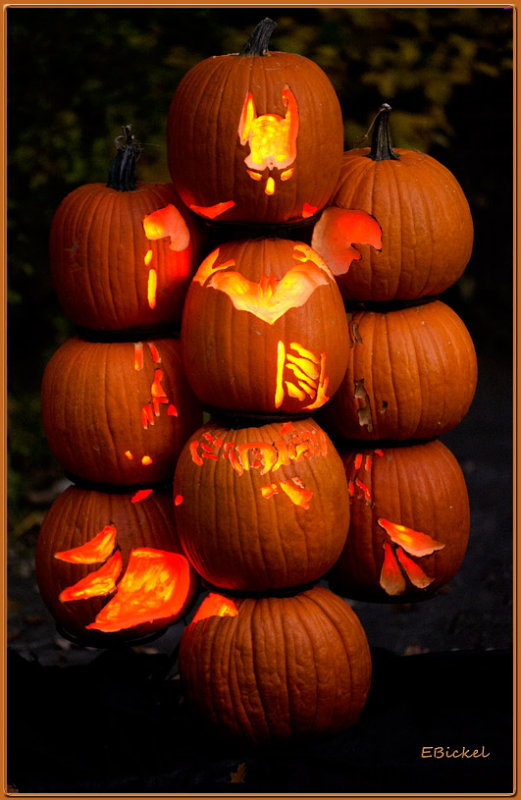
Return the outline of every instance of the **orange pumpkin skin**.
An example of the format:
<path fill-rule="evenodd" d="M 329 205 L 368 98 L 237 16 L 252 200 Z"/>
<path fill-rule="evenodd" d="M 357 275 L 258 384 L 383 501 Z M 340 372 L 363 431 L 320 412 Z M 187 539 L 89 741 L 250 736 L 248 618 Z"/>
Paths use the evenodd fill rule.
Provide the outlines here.
<path fill-rule="evenodd" d="M 202 422 L 202 412 L 186 380 L 182 364 L 179 340 L 161 338 L 139 342 L 91 342 L 74 336 L 62 345 L 47 364 L 42 380 L 41 409 L 44 428 L 51 450 L 64 469 L 73 476 L 96 483 L 117 484 L 149 484 L 172 477 L 177 458 L 187 438 Z"/>
<path fill-rule="evenodd" d="M 344 596 L 373 601 L 417 601 L 429 597 L 454 577 L 461 564 L 467 547 L 470 522 L 468 494 L 462 470 L 452 452 L 438 439 L 425 443 L 399 447 L 385 446 L 380 449 L 341 449 L 340 454 L 344 462 L 351 501 L 351 526 L 343 553 L 331 572 L 331 586 Z M 411 531 L 396 529 L 395 525 L 404 526 Z"/>
<path fill-rule="evenodd" d="M 43 599 L 61 629 L 84 644 L 103 646 L 122 639 L 132 639 L 156 632 L 181 618 L 192 602 L 196 584 L 195 573 L 182 553 L 172 517 L 170 491 L 156 488 L 145 498 L 137 502 L 135 492 L 108 492 L 71 486 L 54 501 L 41 526 L 36 549 L 36 571 L 39 588 Z M 153 551 L 169 579 L 162 578 L 160 588 L 156 577 L 142 601 L 138 585 L 131 601 L 128 596 L 124 608 L 109 615 L 109 620 L 95 622 L 97 617 L 121 588 L 122 581 L 128 581 L 133 569 L 128 567 L 132 551 L 143 552 L 143 548 Z M 121 570 L 115 575 L 116 586 L 99 594 L 64 600 L 59 595 L 68 593 L 80 579 L 86 580 L 118 552 L 121 557 Z M 99 553 L 98 561 L 90 560 L 78 549 L 92 541 L 107 526 L 113 526 L 114 542 Z M 176 554 L 170 566 L 163 564 L 162 555 Z M 73 561 L 56 556 L 75 550 Z M 151 607 L 151 596 L 157 600 Z"/>
<path fill-rule="evenodd" d="M 196 395 L 203 404 L 223 409 L 269 413 L 310 413 L 325 403 L 338 388 L 345 372 L 347 357 L 343 343 L 349 334 L 342 299 L 334 279 L 324 261 L 307 244 L 281 239 L 256 239 L 225 243 L 212 252 L 201 264 L 189 288 L 183 313 L 181 336 L 186 374 Z"/>
<path fill-rule="evenodd" d="M 276 223 L 299 220 L 312 216 L 327 204 L 335 188 L 343 152 L 343 125 L 340 105 L 333 86 L 319 66 L 305 57 L 290 53 L 270 52 L 266 55 L 225 55 L 208 58 L 193 67 L 182 79 L 171 102 L 167 126 L 167 157 L 172 180 L 185 204 L 200 216 L 219 221 Z M 270 128 L 275 138 L 270 147 Z"/>
<path fill-rule="evenodd" d="M 244 591 L 259 591 L 306 584 L 323 576 L 337 560 L 344 544 L 349 524 L 349 505 L 346 481 L 342 463 L 330 440 L 315 422 L 312 418 L 283 423 L 277 422 L 256 427 L 227 428 L 215 422 L 208 423 L 191 436 L 179 457 L 174 480 L 175 511 L 177 531 L 185 552 L 199 574 L 215 586 Z"/>
<path fill-rule="evenodd" d="M 430 438 L 443 434 L 459 424 L 470 407 L 477 385 L 477 362 L 473 342 L 462 320 L 451 308 L 441 301 L 434 301 L 425 304 L 388 312 L 358 311 L 350 315 L 351 340 L 344 345 L 348 355 L 348 364 L 342 386 L 325 408 L 320 420 L 327 430 L 347 439 L 366 440 L 390 439 L 395 440 Z"/>
<path fill-rule="evenodd" d="M 367 641 L 360 622 L 347 603 L 323 587 L 315 587 L 292 597 L 238 598 L 231 599 L 212 594 L 203 603 L 192 623 L 183 631 L 180 650 L 180 672 L 188 698 L 198 712 L 219 729 L 258 745 L 296 738 L 330 734 L 343 730 L 356 722 L 364 706 L 370 688 L 371 662 Z"/>
<path fill-rule="evenodd" d="M 58 298 L 66 314 L 77 324 L 88 329 L 105 330 L 142 329 L 174 324 L 180 321 L 184 298 L 200 253 L 201 236 L 195 221 L 182 205 L 171 184 L 138 183 L 134 190 L 120 191 L 100 183 L 81 185 L 63 199 L 53 218 L 50 237 L 50 259 L 53 281 Z"/>
<path fill-rule="evenodd" d="M 314 230 L 312 245 L 325 259 L 335 275 L 345 299 L 383 301 L 398 299 L 412 299 L 439 294 L 458 280 L 470 259 L 473 242 L 473 223 L 468 203 L 458 182 L 452 173 L 438 161 L 424 153 L 398 148 L 392 151 L 398 158 L 387 157 L 372 159 L 369 148 L 349 150 L 344 154 L 339 180 L 330 204 L 344 209 L 359 210 L 372 217 L 381 230 L 381 245 L 372 246 L 371 237 L 352 240 L 352 218 L 344 217 L 335 210 L 326 210 Z M 360 260 L 352 260 L 351 245 L 356 245 Z"/>

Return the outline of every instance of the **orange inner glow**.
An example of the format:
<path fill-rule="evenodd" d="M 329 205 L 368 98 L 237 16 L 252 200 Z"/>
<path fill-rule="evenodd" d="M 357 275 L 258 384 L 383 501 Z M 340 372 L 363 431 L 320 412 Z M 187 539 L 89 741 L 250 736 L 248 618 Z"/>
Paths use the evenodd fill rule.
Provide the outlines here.
<path fill-rule="evenodd" d="M 215 616 L 219 617 L 230 616 L 238 616 L 238 609 L 235 603 L 231 599 L 215 593 L 210 593 L 204 600 L 194 616 L 191 624 L 195 624 L 207 618 Z"/>
<path fill-rule="evenodd" d="M 104 565 L 97 570 L 90 573 L 79 581 L 63 590 L 58 597 L 61 602 L 67 602 L 106 595 L 116 590 L 116 581 L 121 571 L 122 565 L 122 560 L 120 552 L 116 551 L 112 557 L 108 559 Z"/>
<path fill-rule="evenodd" d="M 279 481 L 281 488 L 294 504 L 303 508 L 306 510 L 309 509 L 309 505 L 312 497 L 312 491 L 306 489 L 289 481 Z"/>
<path fill-rule="evenodd" d="M 137 548 L 131 552 L 127 568 L 117 588 L 117 592 L 98 614 L 94 622 L 85 627 L 108 633 L 136 627 L 145 623 L 163 620 L 168 621 L 182 612 L 191 591 L 191 578 L 190 567 L 186 558 L 181 554 L 147 548 Z"/>
<path fill-rule="evenodd" d="M 124 454 L 127 459 L 129 460 L 133 460 L 133 455 L 131 451 L 130 450 L 126 450 Z"/>
<path fill-rule="evenodd" d="M 158 350 L 157 346 L 151 341 L 147 341 L 147 343 L 152 359 L 154 363 L 161 363 L 161 357 Z"/>
<path fill-rule="evenodd" d="M 116 540 L 116 528 L 112 525 L 106 525 L 94 538 L 79 546 L 68 550 L 55 553 L 54 557 L 59 560 L 71 563 L 88 564 L 92 564 L 104 562 L 112 553 L 114 549 Z"/>
<path fill-rule="evenodd" d="M 391 546 L 386 542 L 384 542 L 384 557 L 380 577 L 380 584 L 384 590 L 388 595 L 395 596 L 403 593 L 406 589 L 406 582 Z"/>
<path fill-rule="evenodd" d="M 269 176 L 266 182 L 265 190 L 265 194 L 270 196 L 274 194 L 275 194 L 276 188 L 275 182 L 273 178 Z"/>
<path fill-rule="evenodd" d="M 153 462 L 153 458 L 147 455 L 144 455 L 141 460 L 141 462 L 144 466 L 149 465 L 151 465 Z"/>
<path fill-rule="evenodd" d="M 143 489 L 136 492 L 131 499 L 131 503 L 137 503 L 143 501 L 153 493 L 153 489 Z"/>
<path fill-rule="evenodd" d="M 198 205 L 192 202 L 188 204 L 189 208 L 195 213 L 203 217 L 210 219 L 214 219 L 219 216 L 220 216 L 230 209 L 235 206 L 235 201 L 225 201 L 209 206 L 204 206 Z"/>
<path fill-rule="evenodd" d="M 443 549 L 445 545 L 435 540 L 427 534 L 411 529 L 404 525 L 392 522 L 383 518 L 379 518 L 377 522 L 386 532 L 389 536 L 392 542 L 400 546 L 411 555 L 418 557 L 423 557 L 431 554 L 438 550 Z"/>
<path fill-rule="evenodd" d="M 353 245 L 358 244 L 368 244 L 378 250 L 382 249 L 382 231 L 376 219 L 366 212 L 362 210 L 345 209 L 337 207 L 328 207 L 322 214 L 313 232 L 312 247 L 321 253 L 335 275 L 341 275 L 347 273 L 353 261 L 361 260 L 361 252 Z"/>
<path fill-rule="evenodd" d="M 190 233 L 186 223 L 181 214 L 171 203 L 165 207 L 157 210 L 146 216 L 143 220 L 143 226 L 146 238 L 152 241 L 166 238 L 170 238 L 169 249 L 179 252 L 187 249 L 190 243 Z"/>
<path fill-rule="evenodd" d="M 153 268 L 149 270 L 147 286 L 147 299 L 149 307 L 153 310 L 156 306 L 157 292 L 157 285 L 158 281 L 156 269 Z"/>
<path fill-rule="evenodd" d="M 320 407 L 329 399 L 326 393 L 329 381 L 325 374 L 326 366 L 326 354 L 322 354 L 318 357 L 297 342 L 292 342 L 287 350 L 283 341 L 279 340 L 277 347 L 275 394 L 274 400 L 276 408 L 280 408 L 286 395 L 302 402 L 309 401 L 303 408 L 309 410 Z M 287 371 L 291 372 L 291 381 L 285 377 Z M 290 348 L 296 352 L 296 356 L 289 352 Z"/>
<path fill-rule="evenodd" d="M 179 494 L 175 496 L 174 501 L 175 506 L 178 506 L 182 504 L 183 502 L 183 496 Z"/>
<path fill-rule="evenodd" d="M 317 213 L 318 209 L 318 206 L 314 206 L 309 204 L 306 202 L 304 202 L 302 212 L 302 217 L 305 219 L 313 216 Z"/>
<path fill-rule="evenodd" d="M 134 345 L 134 370 L 138 371 L 142 370 L 144 365 L 143 342 L 136 342 Z"/>
<path fill-rule="evenodd" d="M 265 114 L 258 117 L 252 92 L 247 92 L 241 114 L 238 131 L 239 138 L 241 145 L 249 144 L 250 152 L 245 161 L 247 167 L 263 170 L 267 168 L 271 170 L 275 166 L 281 169 L 289 167 L 296 158 L 297 150 L 296 146 L 299 124 L 299 118 L 296 100 L 290 89 L 287 85 L 282 91 L 282 99 L 286 110 L 284 118 L 277 114 Z"/>
<path fill-rule="evenodd" d="M 434 578 L 428 577 L 418 564 L 408 557 L 401 547 L 396 548 L 396 554 L 399 562 L 412 584 L 418 588 L 422 589 L 428 587 L 433 582 Z"/>

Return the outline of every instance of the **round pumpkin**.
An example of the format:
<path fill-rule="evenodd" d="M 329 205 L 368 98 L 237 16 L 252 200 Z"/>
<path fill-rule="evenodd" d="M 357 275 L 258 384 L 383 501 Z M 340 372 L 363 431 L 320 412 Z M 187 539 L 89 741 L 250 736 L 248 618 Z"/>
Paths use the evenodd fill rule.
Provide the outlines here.
<path fill-rule="evenodd" d="M 438 439 L 425 443 L 403 446 L 384 446 L 377 448 L 341 449 L 340 454 L 345 466 L 351 505 L 351 520 L 350 531 L 342 554 L 331 573 L 332 586 L 336 591 L 349 597 L 373 601 L 416 601 L 429 597 L 457 573 L 466 551 L 470 523 L 468 494 L 462 470 L 452 452 Z"/>
<path fill-rule="evenodd" d="M 73 337 L 62 345 L 47 364 L 42 380 L 41 409 L 44 428 L 51 450 L 64 469 L 74 477 L 96 483 L 125 484 L 153 483 L 172 477 L 177 458 L 187 438 L 202 422 L 202 412 L 184 375 L 179 340 L 164 338 L 133 342 L 95 342 Z"/>
<path fill-rule="evenodd" d="M 178 460 L 174 482 L 175 511 L 177 531 L 185 552 L 198 573 L 212 584 L 234 590 L 257 591 L 307 584 L 323 576 L 335 562 L 342 551 L 349 525 L 349 506 L 346 481 L 342 463 L 330 440 L 313 419 L 308 418 L 232 429 L 213 421 L 202 427 L 189 438 Z"/>
<path fill-rule="evenodd" d="M 333 272 L 346 299 L 384 301 L 399 299 L 410 300 L 441 293 L 458 280 L 470 259 L 473 241 L 473 224 L 468 202 L 455 176 L 438 161 L 423 152 L 391 147 L 388 118 L 391 107 L 384 105 L 376 119 L 371 148 L 353 149 L 344 154 L 339 180 L 329 208 L 324 211 L 313 232 L 312 245 L 324 258 Z"/>
<path fill-rule="evenodd" d="M 123 639 L 133 639 L 159 631 L 182 617 L 193 599 L 197 579 L 180 546 L 172 517 L 170 491 L 156 487 L 139 492 L 108 492 L 71 486 L 54 501 L 41 526 L 36 546 L 36 574 L 41 595 L 61 630 L 83 644 L 104 646 Z"/>
<path fill-rule="evenodd" d="M 370 688 L 371 668 L 370 652 L 364 632 L 358 618 L 346 602 L 324 587 L 316 587 L 291 597 L 232 598 L 210 593 L 182 634 L 179 660 L 181 676 L 189 701 L 201 715 L 220 730 L 258 745 L 302 737 L 330 734 L 343 730 L 356 722 L 364 706 Z"/>
<path fill-rule="evenodd" d="M 172 179 L 182 199 L 190 209 L 204 218 L 218 221 L 277 223 L 310 218 L 327 204 L 334 190 L 339 173 L 343 149 L 343 121 L 339 102 L 332 84 L 319 66 L 310 60 L 297 54 L 268 51 L 268 42 L 275 23 L 265 19 L 257 28 L 242 53 L 210 57 L 194 66 L 182 79 L 171 101 L 167 126 L 167 156 Z"/>
<path fill-rule="evenodd" d="M 136 182 L 136 159 L 140 150 L 128 127 L 125 141 L 117 140 L 118 152 L 111 169 L 108 184 L 94 183 L 80 186 L 64 198 L 54 215 L 50 236 L 50 260 L 53 282 L 60 302 L 66 314 L 77 324 L 88 329 L 113 330 L 154 328 L 179 322 L 186 291 L 199 259 L 201 238 L 197 221 L 185 208 L 170 184 Z"/>
<path fill-rule="evenodd" d="M 324 261 L 306 243 L 274 238 L 226 242 L 210 253 L 200 266 L 193 279 L 188 292 L 183 313 L 181 336 L 186 373 L 194 391 L 203 404 L 223 409 L 269 413 L 309 413 L 324 404 L 338 388 L 345 372 L 347 355 L 344 345 L 348 331 L 342 299 L 334 278 Z"/>
<path fill-rule="evenodd" d="M 351 336 L 344 346 L 349 361 L 341 387 L 324 409 L 320 420 L 327 430 L 347 439 L 363 440 L 432 438 L 448 431 L 461 422 L 470 407 L 477 385 L 477 362 L 473 342 L 461 318 L 445 302 L 437 301 L 386 312 L 356 311 L 349 315 Z"/>

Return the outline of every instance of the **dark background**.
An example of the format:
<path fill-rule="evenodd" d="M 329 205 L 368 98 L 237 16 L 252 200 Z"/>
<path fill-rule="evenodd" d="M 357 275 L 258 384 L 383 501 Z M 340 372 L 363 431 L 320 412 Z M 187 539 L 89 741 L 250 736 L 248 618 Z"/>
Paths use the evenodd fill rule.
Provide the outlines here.
<path fill-rule="evenodd" d="M 512 547 L 513 135 L 513 10 L 498 8 L 231 8 L 53 9 L 12 7 L 7 10 L 8 212 L 8 524 L 10 696 L 10 780 L 21 791 L 268 791 L 386 791 L 509 791 L 511 746 Z M 463 278 L 442 297 L 466 322 L 478 352 L 479 384 L 473 406 L 461 425 L 442 439 L 459 459 L 468 484 L 472 517 L 469 549 L 461 570 L 448 587 L 429 602 L 405 606 L 352 603 L 368 635 L 375 662 L 374 690 L 361 724 L 326 748 L 284 751 L 286 756 L 250 756 L 219 743 L 209 755 L 209 741 L 185 712 L 175 679 L 176 628 L 150 648 L 117 655 L 74 648 L 58 636 L 38 597 L 33 562 L 35 539 L 48 506 L 65 485 L 61 469 L 49 452 L 40 421 L 39 394 L 42 374 L 49 357 L 75 330 L 58 306 L 50 279 L 47 238 L 52 217 L 61 199 L 79 184 L 105 180 L 121 125 L 131 123 L 145 149 L 137 168 L 140 180 L 168 181 L 165 153 L 165 118 L 173 92 L 185 71 L 206 56 L 239 51 L 256 23 L 267 14 L 277 21 L 271 48 L 301 53 L 322 65 L 338 93 L 344 116 L 346 149 L 360 144 L 381 102 L 391 103 L 393 144 L 427 151 L 455 173 L 470 203 L 475 226 L 475 250 Z M 87 760 L 63 732 L 66 686 L 83 686 L 85 713 L 96 686 L 102 705 L 117 694 L 121 727 L 111 723 L 116 762 L 86 771 Z M 422 745 L 472 745 L 493 747 L 490 759 L 472 762 L 418 761 Z M 170 717 L 187 732 L 172 734 L 179 752 L 161 761 L 159 744 L 151 757 L 149 736 L 135 731 L 146 723 L 164 731 Z M 229 786 L 239 762 L 247 764 L 246 781 Z M 135 735 L 132 746 L 121 734 L 130 728 Z M 133 755 L 134 773 L 125 764 L 124 753 Z M 386 769 L 376 777 L 376 759 Z M 64 749 L 63 759 L 56 755 L 56 742 Z"/>

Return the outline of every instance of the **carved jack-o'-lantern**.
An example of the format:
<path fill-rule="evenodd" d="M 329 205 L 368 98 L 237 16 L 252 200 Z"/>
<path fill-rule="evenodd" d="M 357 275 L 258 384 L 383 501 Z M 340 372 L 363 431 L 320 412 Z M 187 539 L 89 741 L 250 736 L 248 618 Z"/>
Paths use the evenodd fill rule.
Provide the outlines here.
<path fill-rule="evenodd" d="M 228 734 L 260 744 L 338 732 L 355 723 L 364 707 L 370 687 L 371 661 L 366 637 L 358 618 L 347 603 L 325 588 L 315 587 L 291 597 L 233 598 L 211 593 L 182 634 L 179 660 L 181 676 L 190 702 L 203 717 Z"/>
<path fill-rule="evenodd" d="M 346 481 L 342 462 L 328 437 L 311 418 L 232 430 L 212 421 L 195 432 L 187 442 L 179 458 L 174 479 L 175 512 L 178 535 L 185 551 L 197 571 L 209 582 L 220 587 L 254 591 L 306 584 L 323 576 L 338 558 L 344 544 L 349 524 L 349 506 Z"/>
<path fill-rule="evenodd" d="M 334 279 L 324 261 L 307 244 L 279 239 L 258 239 L 223 244 L 209 255 L 200 266 L 189 288 L 183 314 L 181 335 L 186 374 L 201 403 L 219 408 L 259 412 L 307 413 L 323 405 L 337 389 L 344 375 L 347 355 L 344 343 L 349 334 L 342 299 Z"/>
<path fill-rule="evenodd" d="M 372 147 L 348 151 L 344 154 L 339 181 L 329 208 L 324 211 L 313 232 L 312 245 L 325 259 L 335 275 L 345 299 L 384 301 L 396 299 L 410 300 L 438 294 L 452 285 L 462 274 L 470 258 L 473 241 L 473 224 L 468 203 L 458 182 L 452 173 L 434 158 L 420 152 L 392 147 L 389 132 L 389 105 L 383 105 L 375 122 Z"/>
<path fill-rule="evenodd" d="M 459 464 L 448 448 L 437 439 L 427 443 L 405 446 L 384 446 L 374 449 L 339 450 L 345 466 L 351 505 L 351 520 L 350 529 L 343 552 L 331 574 L 333 588 L 348 596 L 368 600 L 415 601 L 431 595 L 454 576 L 461 564 L 467 545 L 469 530 L 469 504 L 465 480 Z"/>
<path fill-rule="evenodd" d="M 50 360 L 45 370 L 42 383 L 41 408 L 44 427 L 51 450 L 66 471 L 78 478 L 97 483 L 120 484 L 153 483 L 172 476 L 177 457 L 187 438 L 202 423 L 202 412 L 186 380 L 182 365 L 179 341 L 167 338 L 134 342 L 93 342 L 74 337 L 63 344 Z"/>
<path fill-rule="evenodd" d="M 42 597 L 62 630 L 83 643 L 104 645 L 121 638 L 130 639 L 156 632 L 179 619 L 187 610 L 195 591 L 195 574 L 182 552 L 172 519 L 170 492 L 156 488 L 132 492 L 108 492 L 71 486 L 55 500 L 42 525 L 37 542 L 36 559 L 37 579 Z"/>
<path fill-rule="evenodd" d="M 345 344 L 349 363 L 341 387 L 324 409 L 321 420 L 327 430 L 348 439 L 375 440 L 381 439 L 404 440 L 410 438 L 430 438 L 446 432 L 459 424 L 469 409 L 477 385 L 477 360 L 472 340 L 462 320 L 448 305 L 438 300 L 388 312 L 357 311 L 350 314 L 350 337 Z"/>
<path fill-rule="evenodd" d="M 119 150 L 111 170 L 108 185 L 97 183 L 80 186 L 64 198 L 53 218 L 50 239 L 50 259 L 53 279 L 58 298 L 67 315 L 77 324 L 89 329 L 104 330 L 141 329 L 179 322 L 185 294 L 199 256 L 201 237 L 196 219 L 187 212 L 171 184 L 136 183 L 135 164 L 139 148 L 127 127 L 127 141 L 117 143 Z"/>
<path fill-rule="evenodd" d="M 243 53 L 208 58 L 191 69 L 179 84 L 170 107 L 167 132 L 167 156 L 172 179 L 185 204 L 202 217 L 212 220 L 273 223 L 300 220 L 312 216 L 328 202 L 338 178 L 343 148 L 343 126 L 340 105 L 331 83 L 320 67 L 308 59 L 295 54 L 268 51 L 268 42 L 275 23 L 265 19 L 256 29 Z"/>

